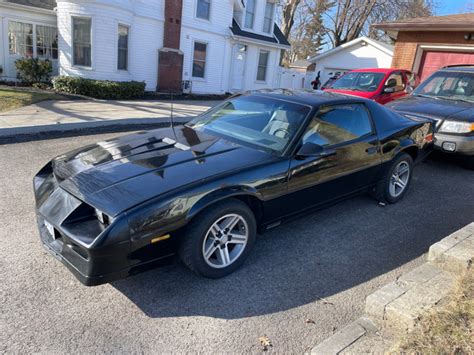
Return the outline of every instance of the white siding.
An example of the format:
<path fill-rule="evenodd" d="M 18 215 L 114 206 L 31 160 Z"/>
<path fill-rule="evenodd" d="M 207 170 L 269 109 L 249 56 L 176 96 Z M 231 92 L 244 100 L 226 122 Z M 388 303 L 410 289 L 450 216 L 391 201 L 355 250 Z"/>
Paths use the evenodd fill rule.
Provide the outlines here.
<path fill-rule="evenodd" d="M 164 0 L 57 0 L 57 20 L 51 11 L 49 16 L 37 14 L 36 10 L 30 11 L 17 11 L 16 16 L 29 18 L 33 21 L 57 24 L 59 33 L 59 74 L 64 75 L 76 76 L 101 80 L 126 81 L 132 80 L 145 81 L 147 90 L 155 90 L 157 85 L 158 71 L 158 52 L 163 46 L 164 18 Z M 232 76 L 233 48 L 236 43 L 229 28 L 232 24 L 235 2 L 240 0 L 211 0 L 210 17 L 209 21 L 196 18 L 197 0 L 183 0 L 183 6 L 180 48 L 184 55 L 183 72 L 183 80 L 191 80 L 193 93 L 224 93 L 232 90 Z M 242 90 L 278 87 L 278 69 L 279 49 L 258 44 L 250 40 L 241 43 L 248 45 L 242 88 Z M 92 20 L 92 44 L 91 67 L 87 68 L 73 65 L 72 17 L 86 17 Z M 129 27 L 129 44 L 128 71 L 117 70 L 117 32 L 119 23 Z M 192 78 L 193 45 L 195 41 L 207 43 L 206 73 L 204 79 Z M 266 81 L 261 83 L 256 80 L 258 57 L 261 48 L 270 51 Z M 254 27 L 253 32 L 269 36 L 263 32 L 263 24 L 266 0 L 256 0 Z M 13 61 L 7 57 L 8 43 L 4 41 L 0 50 L 0 65 L 8 68 Z M 0 32 L 0 38 L 6 38 L 7 16 L 14 17 L 15 14 L 5 15 L 2 10 L 3 23 Z"/>
<path fill-rule="evenodd" d="M 0 77 L 9 80 L 16 80 L 16 75 L 15 60 L 20 59 L 19 55 L 9 55 L 8 30 L 8 21 L 15 21 L 29 23 L 34 26 L 39 25 L 44 25 L 56 27 L 56 17 L 53 12 L 40 10 L 30 9 L 26 7 L 0 3 L 0 64 L 3 68 L 3 73 Z M 58 63 L 55 59 L 53 62 L 53 74 L 57 72 Z M 34 47 L 36 43 L 36 37 L 33 40 Z"/>
<path fill-rule="evenodd" d="M 316 73 L 321 70 L 321 83 L 323 84 L 330 78 L 329 73 L 336 69 L 345 70 L 349 70 L 365 68 L 390 68 L 392 59 L 392 56 L 373 46 L 368 43 L 364 47 L 357 42 L 355 45 L 341 50 L 331 55 L 329 55 L 316 62 Z"/>
<path fill-rule="evenodd" d="M 183 11 L 181 39 L 180 47 L 184 54 L 183 75 L 183 80 L 192 80 L 192 91 L 195 93 L 223 93 L 227 91 L 231 48 L 228 38 L 230 34 L 229 28 L 232 22 L 233 5 L 231 1 L 211 1 L 210 16 L 209 21 L 200 19 L 195 16 L 196 12 L 197 0 L 183 0 Z M 207 50 L 205 76 L 204 79 L 192 77 L 193 46 L 195 41 L 200 42 L 207 43 Z"/>
<path fill-rule="evenodd" d="M 267 0 L 255 0 L 255 10 L 253 27 L 252 29 L 244 28 L 244 30 L 271 37 L 273 37 L 273 26 L 272 28 L 272 32 L 268 33 L 263 31 L 264 19 L 265 11 Z M 275 20 L 276 3 L 274 6 L 273 20 Z M 244 18 L 242 23 L 245 23 L 245 10 L 243 16 Z"/>
<path fill-rule="evenodd" d="M 157 85 L 158 65 L 158 50 L 163 46 L 163 3 L 152 6 L 140 1 L 132 2 L 124 0 L 115 2 L 103 0 L 95 3 L 76 1 L 58 1 L 58 28 L 61 35 L 59 45 L 60 74 L 84 77 L 103 80 L 126 81 L 130 80 L 145 81 L 147 90 L 155 90 Z M 78 67 L 73 65 L 72 51 L 72 18 L 82 16 L 92 18 L 92 64 L 91 68 Z M 127 71 L 117 70 L 117 32 L 119 23 L 129 27 L 129 59 Z"/>

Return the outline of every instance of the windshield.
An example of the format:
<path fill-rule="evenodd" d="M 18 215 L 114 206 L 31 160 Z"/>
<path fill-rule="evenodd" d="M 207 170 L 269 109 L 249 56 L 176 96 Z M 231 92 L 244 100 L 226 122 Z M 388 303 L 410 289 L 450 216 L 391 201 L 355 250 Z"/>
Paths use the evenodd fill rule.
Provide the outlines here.
<path fill-rule="evenodd" d="M 474 102 L 474 73 L 462 72 L 457 72 L 439 71 L 432 75 L 417 88 L 412 94 L 416 96 L 425 96 L 449 100 L 457 100 Z"/>
<path fill-rule="evenodd" d="M 311 110 L 308 106 L 271 98 L 255 96 L 241 96 L 230 100 L 207 112 L 188 123 L 187 126 L 199 131 L 211 133 L 237 142 L 241 144 L 275 152 L 282 153 L 294 137 Z"/>
<path fill-rule="evenodd" d="M 331 89 L 350 90 L 356 91 L 371 92 L 376 91 L 378 88 L 385 75 L 384 73 L 368 72 L 350 72 L 345 74 L 338 79 L 331 85 Z"/>

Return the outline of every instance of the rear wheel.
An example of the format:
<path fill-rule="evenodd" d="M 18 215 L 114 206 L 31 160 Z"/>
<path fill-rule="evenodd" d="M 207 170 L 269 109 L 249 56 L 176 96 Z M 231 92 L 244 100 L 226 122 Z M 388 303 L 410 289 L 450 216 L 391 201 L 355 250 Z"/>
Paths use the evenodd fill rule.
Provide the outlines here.
<path fill-rule="evenodd" d="M 247 205 L 240 201 L 232 199 L 214 205 L 194 218 L 187 228 L 179 252 L 181 259 L 185 265 L 197 274 L 211 278 L 218 278 L 228 275 L 240 267 L 248 256 L 255 242 L 256 236 L 256 223 L 254 215 Z"/>
<path fill-rule="evenodd" d="M 413 171 L 413 161 L 410 155 L 402 152 L 392 163 L 386 172 L 382 180 L 380 181 L 375 190 L 375 196 L 379 201 L 391 203 L 392 204 L 397 202 L 403 198 L 407 191 L 411 182 Z"/>

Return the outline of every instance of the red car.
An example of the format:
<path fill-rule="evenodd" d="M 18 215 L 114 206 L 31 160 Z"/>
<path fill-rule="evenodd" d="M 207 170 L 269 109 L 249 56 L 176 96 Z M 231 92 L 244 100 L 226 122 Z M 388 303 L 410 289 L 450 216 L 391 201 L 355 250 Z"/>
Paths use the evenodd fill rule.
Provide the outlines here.
<path fill-rule="evenodd" d="M 329 88 L 324 91 L 334 92 L 353 95 L 371 99 L 381 104 L 385 104 L 411 93 L 416 85 L 417 81 L 416 76 L 409 71 L 402 69 L 393 69 L 370 68 L 354 70 L 346 73 L 333 82 Z"/>

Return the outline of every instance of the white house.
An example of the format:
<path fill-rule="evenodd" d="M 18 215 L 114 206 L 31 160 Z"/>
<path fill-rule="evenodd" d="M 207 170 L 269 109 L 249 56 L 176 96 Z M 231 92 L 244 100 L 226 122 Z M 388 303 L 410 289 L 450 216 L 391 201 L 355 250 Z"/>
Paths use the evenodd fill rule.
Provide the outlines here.
<path fill-rule="evenodd" d="M 184 81 L 194 93 L 221 93 L 275 87 L 279 84 L 278 74 L 280 49 L 289 49 L 289 44 L 275 23 L 277 0 L 0 0 L 0 65 L 3 69 L 0 79 L 14 79 L 16 75 L 14 60 L 26 56 L 52 59 L 56 74 L 106 80 L 126 81 L 130 80 L 145 81 L 147 90 L 180 91 Z"/>
<path fill-rule="evenodd" d="M 331 77 L 340 75 L 351 70 L 365 68 L 390 68 L 394 50 L 393 46 L 388 44 L 371 39 L 367 37 L 360 37 L 356 39 L 341 45 L 337 47 L 317 55 L 309 58 L 308 61 L 316 64 L 315 73 L 320 72 L 320 81 L 323 84 Z"/>

